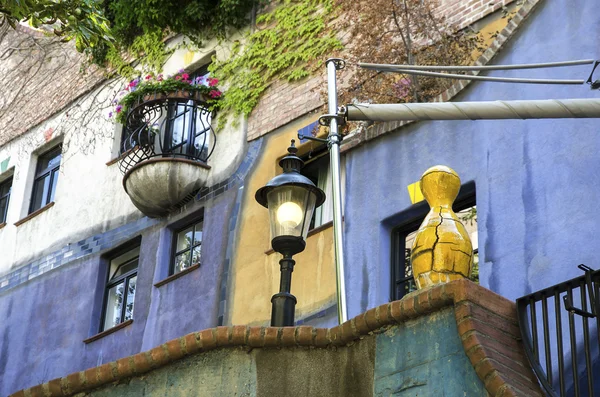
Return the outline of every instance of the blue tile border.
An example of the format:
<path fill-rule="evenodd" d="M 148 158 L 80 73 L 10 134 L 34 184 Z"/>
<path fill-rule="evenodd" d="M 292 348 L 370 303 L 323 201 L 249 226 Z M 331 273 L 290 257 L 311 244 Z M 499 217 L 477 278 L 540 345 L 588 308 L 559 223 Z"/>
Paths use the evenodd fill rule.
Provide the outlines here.
<path fill-rule="evenodd" d="M 0 293 L 22 284 L 47 272 L 82 258 L 116 246 L 130 239 L 142 231 L 163 222 L 165 219 L 156 219 L 144 217 L 132 222 L 128 223 L 111 230 L 94 235 L 74 243 L 69 243 L 63 247 L 53 252 L 24 265 L 0 277 Z M 257 158 L 261 148 L 263 139 L 259 139 L 249 143 L 246 156 L 234 174 L 225 180 L 208 188 L 202 189 L 195 198 L 199 202 L 214 198 L 222 194 L 236 185 L 243 184 L 246 176 Z M 241 194 L 239 190 L 236 202 L 235 216 L 231 216 L 228 232 L 228 242 L 226 264 L 224 268 L 225 284 L 226 285 L 234 233 L 241 200 Z M 225 307 L 226 299 L 221 306 Z"/>

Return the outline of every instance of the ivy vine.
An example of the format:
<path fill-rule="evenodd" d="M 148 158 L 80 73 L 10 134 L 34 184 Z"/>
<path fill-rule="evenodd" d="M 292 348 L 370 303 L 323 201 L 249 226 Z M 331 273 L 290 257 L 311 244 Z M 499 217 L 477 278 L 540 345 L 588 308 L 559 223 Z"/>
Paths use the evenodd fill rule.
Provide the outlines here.
<path fill-rule="evenodd" d="M 304 1 L 282 0 L 273 5 L 273 9 L 258 16 L 256 22 L 256 30 L 246 37 L 244 44 L 236 43 L 232 49 L 232 55 L 227 59 L 213 62 L 210 67 L 211 74 L 228 85 L 225 95 L 220 104 L 221 109 L 238 114 L 248 115 L 255 107 L 264 91 L 277 79 L 296 81 L 308 76 L 321 65 L 323 56 L 331 51 L 343 48 L 341 43 L 328 26 L 336 14 L 332 0 L 316 0 Z"/>

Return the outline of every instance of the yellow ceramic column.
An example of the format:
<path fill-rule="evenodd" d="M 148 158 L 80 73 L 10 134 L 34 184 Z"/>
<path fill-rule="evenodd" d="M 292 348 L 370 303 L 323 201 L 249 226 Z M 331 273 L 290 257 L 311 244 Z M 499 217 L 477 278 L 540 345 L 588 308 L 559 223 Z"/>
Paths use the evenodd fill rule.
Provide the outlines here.
<path fill-rule="evenodd" d="M 438 165 L 430 168 L 423 174 L 420 181 L 421 191 L 431 208 L 415 237 L 411 253 L 411 260 L 414 278 L 418 288 L 422 288 L 431 285 L 448 282 L 470 276 L 473 259 L 472 244 L 465 228 L 452 209 L 452 205 L 458 194 L 461 184 L 460 179 L 454 170 L 445 166 Z"/>

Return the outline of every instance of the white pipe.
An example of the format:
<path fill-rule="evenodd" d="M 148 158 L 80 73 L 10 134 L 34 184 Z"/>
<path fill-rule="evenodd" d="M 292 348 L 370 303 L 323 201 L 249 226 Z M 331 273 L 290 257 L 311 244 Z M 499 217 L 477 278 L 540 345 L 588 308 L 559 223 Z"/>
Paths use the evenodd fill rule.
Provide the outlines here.
<path fill-rule="evenodd" d="M 386 64 L 358 63 L 359 67 L 367 69 L 385 71 L 395 71 L 399 69 L 416 70 L 432 70 L 455 71 L 491 70 L 512 70 L 529 69 L 544 68 L 563 67 L 583 65 L 593 64 L 597 61 L 591 59 L 581 60 L 558 62 L 539 63 L 529 64 L 501 65 L 484 65 L 462 66 L 443 66 L 421 65 L 400 65 Z"/>
<path fill-rule="evenodd" d="M 471 120 L 494 119 L 530 119 L 553 118 L 600 118 L 600 99 L 565 99 L 561 100 L 530 100 L 508 101 L 465 102 L 425 103 L 391 104 L 358 104 L 346 106 L 346 118 L 350 121 L 388 121 L 411 120 Z"/>
<path fill-rule="evenodd" d="M 338 121 L 336 117 L 332 117 L 330 121 L 330 128 L 328 138 L 328 144 L 330 155 L 330 165 L 332 182 L 333 206 L 334 241 L 336 273 L 337 301 L 338 321 L 340 325 L 347 321 L 347 304 L 346 299 L 345 276 L 343 234 L 342 207 L 340 153 L 340 144 L 341 140 L 338 134 Z M 338 66 L 343 64 L 341 60 L 337 59 L 330 59 L 326 60 L 328 88 L 328 104 L 329 114 L 334 115 L 338 111 L 336 73 Z"/>

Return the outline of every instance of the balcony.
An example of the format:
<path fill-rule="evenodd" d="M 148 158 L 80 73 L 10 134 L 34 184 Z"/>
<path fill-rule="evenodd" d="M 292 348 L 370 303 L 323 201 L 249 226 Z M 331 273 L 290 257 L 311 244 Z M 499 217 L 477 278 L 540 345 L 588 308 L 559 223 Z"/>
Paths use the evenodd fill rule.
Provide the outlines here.
<path fill-rule="evenodd" d="M 151 217 L 163 217 L 191 200 L 198 190 L 206 186 L 210 169 L 207 163 L 215 147 L 216 136 L 210 124 L 212 115 L 202 94 L 179 91 L 171 94 L 159 93 L 144 97 L 140 102 L 131 107 L 124 127 L 121 147 L 122 157 L 118 164 L 123 176 L 123 187 L 135 206 L 144 214 Z"/>

